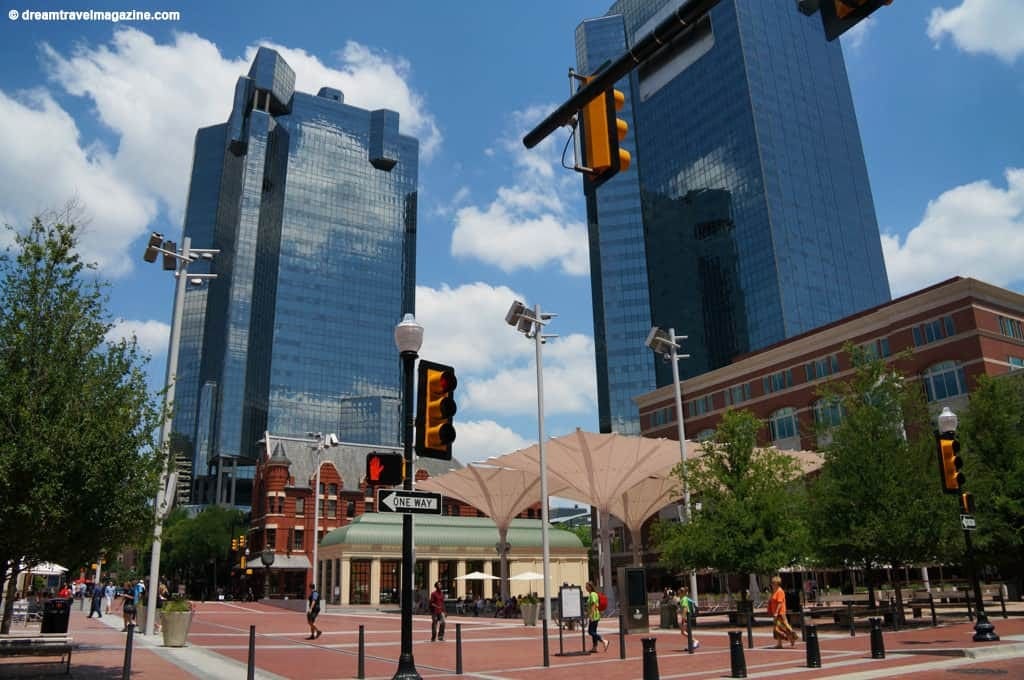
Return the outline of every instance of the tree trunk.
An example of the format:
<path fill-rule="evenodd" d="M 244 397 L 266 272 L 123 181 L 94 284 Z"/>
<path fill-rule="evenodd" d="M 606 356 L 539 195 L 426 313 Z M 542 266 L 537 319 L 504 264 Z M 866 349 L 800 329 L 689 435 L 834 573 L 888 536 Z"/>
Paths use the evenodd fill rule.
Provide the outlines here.
<path fill-rule="evenodd" d="M 0 633 L 5 634 L 9 634 L 13 613 L 14 597 L 17 590 L 17 578 L 20 572 L 17 562 L 4 561 L 0 575 L 0 584 L 3 584 L 9 575 L 9 579 L 4 598 L 4 603 L 2 617 L 0 621 Z"/>

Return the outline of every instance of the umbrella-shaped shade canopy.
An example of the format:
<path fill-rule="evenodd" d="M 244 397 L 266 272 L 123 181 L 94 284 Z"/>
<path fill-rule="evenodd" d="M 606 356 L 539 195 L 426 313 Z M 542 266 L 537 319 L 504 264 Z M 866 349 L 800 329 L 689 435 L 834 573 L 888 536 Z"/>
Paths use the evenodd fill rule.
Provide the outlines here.
<path fill-rule="evenodd" d="M 474 571 L 461 576 L 455 577 L 455 580 L 499 580 L 498 577 L 478 571 Z"/>
<path fill-rule="evenodd" d="M 544 578 L 543 574 L 531 571 L 527 571 L 510 577 L 510 581 L 529 581 L 540 580 Z"/>

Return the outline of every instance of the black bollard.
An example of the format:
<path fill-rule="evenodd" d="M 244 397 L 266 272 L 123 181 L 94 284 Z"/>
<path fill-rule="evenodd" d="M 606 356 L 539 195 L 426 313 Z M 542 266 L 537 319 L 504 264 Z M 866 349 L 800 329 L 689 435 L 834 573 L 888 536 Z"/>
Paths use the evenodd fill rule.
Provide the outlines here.
<path fill-rule="evenodd" d="M 930 592 L 928 593 L 931 613 L 932 623 L 932 627 L 937 627 L 937 618 L 933 594 Z"/>
<path fill-rule="evenodd" d="M 849 623 L 849 628 L 850 636 L 853 637 L 855 636 L 855 626 L 853 612 L 853 604 L 848 602 L 847 607 L 847 611 Z"/>
<path fill-rule="evenodd" d="M 365 678 L 365 632 L 364 625 L 359 625 L 358 632 L 357 673 L 357 678 L 361 680 Z"/>
<path fill-rule="evenodd" d="M 619 620 L 619 647 L 620 659 L 622 660 L 626 659 L 626 630 L 624 624 L 624 617 L 620 615 Z"/>
<path fill-rule="evenodd" d="M 133 640 L 135 625 L 134 623 L 129 623 L 127 627 L 127 633 L 122 673 L 122 680 L 127 680 L 130 678 L 132 658 Z"/>
<path fill-rule="evenodd" d="M 871 629 L 870 633 L 871 651 L 871 657 L 874 659 L 885 659 L 885 653 L 883 635 L 881 627 L 882 618 L 869 618 Z"/>
<path fill-rule="evenodd" d="M 819 642 L 815 625 L 810 624 L 805 627 L 806 655 L 806 663 L 808 668 L 821 668 L 821 660 Z"/>
<path fill-rule="evenodd" d="M 250 625 L 249 636 L 248 658 L 247 661 L 247 680 L 254 680 L 255 674 L 255 625 Z"/>
<path fill-rule="evenodd" d="M 542 651 L 543 667 L 550 667 L 549 645 L 548 628 L 548 622 L 545 617 L 542 622 Z"/>
<path fill-rule="evenodd" d="M 742 640 L 742 631 L 729 631 L 731 672 L 731 677 L 736 678 L 747 678 L 747 672 Z"/>
<path fill-rule="evenodd" d="M 656 652 L 656 638 L 651 637 L 642 639 L 643 647 L 643 680 L 660 680 L 660 676 L 658 668 Z"/>
<path fill-rule="evenodd" d="M 458 676 L 463 674 L 462 643 L 461 623 L 456 623 L 456 669 L 455 671 Z"/>

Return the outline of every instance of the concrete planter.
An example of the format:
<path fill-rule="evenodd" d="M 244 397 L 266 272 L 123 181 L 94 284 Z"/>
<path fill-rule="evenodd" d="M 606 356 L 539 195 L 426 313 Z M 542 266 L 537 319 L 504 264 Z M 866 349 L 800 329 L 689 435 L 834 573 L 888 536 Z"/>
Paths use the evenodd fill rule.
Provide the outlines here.
<path fill-rule="evenodd" d="M 161 612 L 161 622 L 164 646 L 173 647 L 185 647 L 192 619 L 192 611 L 187 612 Z"/>
<path fill-rule="evenodd" d="M 536 626 L 540 607 L 539 603 L 530 604 L 522 603 L 520 606 L 524 623 L 523 625 Z"/>

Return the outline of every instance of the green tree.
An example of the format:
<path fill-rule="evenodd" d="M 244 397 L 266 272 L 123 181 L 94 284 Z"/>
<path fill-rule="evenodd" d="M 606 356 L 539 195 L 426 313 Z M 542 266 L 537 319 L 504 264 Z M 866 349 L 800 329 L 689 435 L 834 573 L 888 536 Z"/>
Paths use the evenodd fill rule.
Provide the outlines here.
<path fill-rule="evenodd" d="M 772 448 L 757 448 L 757 434 L 762 425 L 757 417 L 746 411 L 727 411 L 711 439 L 704 442 L 702 455 L 688 462 L 687 477 L 690 493 L 701 502 L 701 510 L 693 512 L 690 524 L 659 522 L 654 525 L 654 540 L 660 551 L 662 563 L 676 570 L 707 567 L 733 573 L 766 573 L 800 561 L 805 555 L 806 531 L 797 507 L 803 503 L 803 488 L 799 466 L 793 458 Z M 682 479 L 681 464 L 673 473 Z"/>
<path fill-rule="evenodd" d="M 1013 575 L 1017 580 L 1019 593 L 1024 585 L 1024 372 L 995 377 L 981 376 L 970 398 L 969 406 L 962 415 L 959 430 L 965 467 L 965 488 L 975 497 L 978 528 L 973 537 L 980 563 L 996 565 L 1006 575 Z"/>
<path fill-rule="evenodd" d="M 230 552 L 231 539 L 245 532 L 245 514 L 235 509 L 221 506 L 208 506 L 194 517 L 190 517 L 183 511 L 177 510 L 169 516 L 165 524 L 163 548 L 165 557 L 160 565 L 164 574 L 174 574 L 179 581 L 191 584 L 205 578 L 207 566 L 212 561 L 214 569 L 226 573 L 234 560 Z"/>
<path fill-rule="evenodd" d="M 830 431 L 831 441 L 824 450 L 824 464 L 816 481 L 811 486 L 808 518 L 815 552 L 822 562 L 833 567 L 862 567 L 869 576 L 869 586 L 874 586 L 870 571 L 888 565 L 894 567 L 939 561 L 951 555 L 954 528 L 949 499 L 940 493 L 934 438 L 920 383 L 907 381 L 883 360 L 874 358 L 861 348 L 848 344 L 844 350 L 850 355 L 854 369 L 850 380 L 831 384 L 821 395 L 841 405 L 842 421 Z"/>
<path fill-rule="evenodd" d="M 65 219 L 46 224 L 37 217 L 27 231 L 15 237 L 15 247 L 0 259 L 0 542 L 0 581 L 19 572 L 20 565 L 50 560 L 70 565 L 89 564 L 105 549 L 109 555 L 138 540 L 152 528 L 153 518 L 150 501 L 155 496 L 162 459 L 152 440 L 161 415 L 146 387 L 145 361 L 134 341 L 108 342 L 105 337 L 111 326 L 105 315 L 103 286 L 79 259 L 75 249 L 76 227 Z M 8 597 L 0 630 L 9 631 L 12 599 Z"/>

